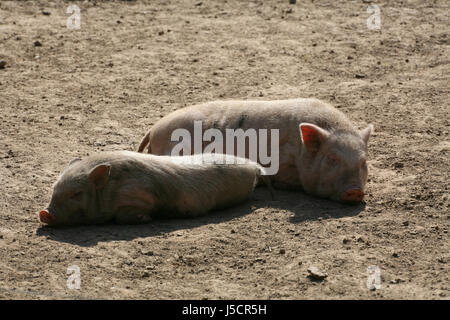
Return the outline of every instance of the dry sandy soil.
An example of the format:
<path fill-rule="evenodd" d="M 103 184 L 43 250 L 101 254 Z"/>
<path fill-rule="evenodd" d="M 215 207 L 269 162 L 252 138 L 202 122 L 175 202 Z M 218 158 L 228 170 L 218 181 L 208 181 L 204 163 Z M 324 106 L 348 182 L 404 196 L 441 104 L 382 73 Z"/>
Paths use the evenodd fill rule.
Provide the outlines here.
<path fill-rule="evenodd" d="M 0 1 L 0 59 L 7 63 L 0 71 L 0 299 L 88 298 L 203 299 L 231 298 L 246 299 L 450 299 L 449 186 L 450 176 L 449 105 L 450 99 L 449 2 L 445 0 L 377 1 L 381 11 L 381 30 L 370 30 L 366 23 L 370 1 L 305 0 L 291 6 L 288 1 L 247 1 L 151 0 L 145 1 Z M 70 159 L 103 150 L 135 150 L 142 136 L 160 117 L 187 105 L 218 99 L 277 99 L 313 96 L 328 101 L 346 113 L 360 128 L 372 122 L 377 130 L 370 142 L 370 176 L 366 202 L 358 206 L 347 206 L 293 192 L 278 192 L 276 201 L 267 200 L 267 190 L 259 187 L 253 199 L 242 205 L 198 219 L 184 220 L 164 220 L 140 226 L 94 226 L 54 230 L 40 225 L 36 213 L 48 204 L 55 180 Z M 74 2 L 81 8 L 81 30 L 67 29 L 67 7 Z M 376 264 L 381 272 L 381 288 L 372 292 L 366 287 L 367 267 Z M 67 289 L 67 267 L 75 264 L 81 269 L 81 290 Z M 329 273 L 325 281 L 310 281 L 306 269 L 313 265 Z"/>

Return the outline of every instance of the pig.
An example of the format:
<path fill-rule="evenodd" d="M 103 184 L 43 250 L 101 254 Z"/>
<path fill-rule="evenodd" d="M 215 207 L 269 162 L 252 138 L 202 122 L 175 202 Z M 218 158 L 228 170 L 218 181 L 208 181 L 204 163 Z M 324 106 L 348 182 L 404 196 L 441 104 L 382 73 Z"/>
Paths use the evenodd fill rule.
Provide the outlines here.
<path fill-rule="evenodd" d="M 155 218 L 193 217 L 203 215 L 212 210 L 225 208 L 242 202 L 248 198 L 265 169 L 254 162 L 229 155 L 209 154 L 174 157 L 152 155 L 128 151 L 101 152 L 83 159 L 73 159 L 61 174 L 54 186 L 51 200 L 48 208 L 39 212 L 39 221 L 51 226 L 65 226 L 69 225 L 110 223 L 127 224 L 146 223 Z"/>
<path fill-rule="evenodd" d="M 278 171 L 270 177 L 275 188 L 296 190 L 301 189 L 312 195 L 348 203 L 360 203 L 363 199 L 368 174 L 367 159 L 368 154 L 367 147 L 369 138 L 373 130 L 373 125 L 369 124 L 364 130 L 358 130 L 344 114 L 329 104 L 314 98 L 300 98 L 296 99 L 265 101 L 214 101 L 179 109 L 167 115 L 154 124 L 141 141 L 137 152 L 143 152 L 147 146 L 149 153 L 160 155 L 169 155 L 175 144 L 171 136 L 175 129 L 184 128 L 192 133 L 194 129 L 194 121 L 201 121 L 202 129 L 216 128 L 224 132 L 228 129 L 278 129 L 279 139 L 278 150 L 271 150 L 269 145 L 269 152 L 277 154 L 279 163 Z M 225 151 L 234 155 L 237 150 Z M 259 159 L 251 159 L 264 165 Z"/>

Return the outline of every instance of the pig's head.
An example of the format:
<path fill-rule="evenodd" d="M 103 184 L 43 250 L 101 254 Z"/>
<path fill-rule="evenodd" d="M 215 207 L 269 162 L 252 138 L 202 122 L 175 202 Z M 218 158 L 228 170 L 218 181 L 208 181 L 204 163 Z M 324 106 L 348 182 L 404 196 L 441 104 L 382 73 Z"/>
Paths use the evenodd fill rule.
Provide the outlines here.
<path fill-rule="evenodd" d="M 326 130 L 316 125 L 308 123 L 301 123 L 299 128 L 302 147 L 299 156 L 297 166 L 303 188 L 308 193 L 323 197 L 330 198 L 338 201 L 352 203 L 358 203 L 362 201 L 364 197 L 364 190 L 367 179 L 368 171 L 366 160 L 367 158 L 367 144 L 373 128 L 372 124 L 361 131 L 352 130 L 340 131 L 332 131 Z"/>
<path fill-rule="evenodd" d="M 98 193 L 107 184 L 111 166 L 108 164 L 99 164 L 92 167 L 80 159 L 73 159 L 63 172 L 55 184 L 50 204 L 47 209 L 40 211 L 39 216 L 40 221 L 51 226 L 61 226 L 94 223 L 100 218 L 96 215 L 98 207 Z"/>

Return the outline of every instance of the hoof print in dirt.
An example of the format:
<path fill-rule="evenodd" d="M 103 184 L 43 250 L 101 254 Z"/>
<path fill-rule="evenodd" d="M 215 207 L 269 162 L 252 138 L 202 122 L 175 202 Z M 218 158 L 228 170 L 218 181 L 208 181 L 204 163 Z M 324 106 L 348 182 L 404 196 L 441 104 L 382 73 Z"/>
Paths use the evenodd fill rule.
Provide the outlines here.
<path fill-rule="evenodd" d="M 0 69 L 4 69 L 6 65 L 6 61 L 4 60 L 0 60 Z"/>
<path fill-rule="evenodd" d="M 308 273 L 308 278 L 312 280 L 313 281 L 322 281 L 329 276 L 328 275 L 326 272 L 325 272 L 314 266 L 311 266 L 307 269 Z"/>

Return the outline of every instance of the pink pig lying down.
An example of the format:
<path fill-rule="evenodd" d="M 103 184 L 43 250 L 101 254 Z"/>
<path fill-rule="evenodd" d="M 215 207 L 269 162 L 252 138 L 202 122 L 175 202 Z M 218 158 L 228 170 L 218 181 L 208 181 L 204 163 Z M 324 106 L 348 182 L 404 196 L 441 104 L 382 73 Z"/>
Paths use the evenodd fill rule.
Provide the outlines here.
<path fill-rule="evenodd" d="M 225 208 L 244 201 L 249 197 L 259 179 L 263 178 L 264 168 L 254 162 L 229 155 L 209 154 L 176 157 L 158 156 L 126 151 L 104 152 L 82 159 L 73 159 L 55 183 L 50 205 L 39 213 L 40 221 L 51 226 L 86 224 L 99 224 L 113 222 L 124 224 L 145 223 L 154 218 L 189 217 L 203 215 L 211 210 Z"/>
<path fill-rule="evenodd" d="M 138 152 L 142 152 L 148 146 L 149 153 L 169 156 L 178 142 L 171 141 L 174 130 L 185 128 L 195 140 L 196 124 L 201 123 L 201 128 L 205 134 L 201 148 L 205 149 L 211 139 L 206 136 L 207 130 L 212 128 L 220 130 L 225 140 L 229 138 L 234 140 L 234 136 L 227 136 L 227 131 L 247 131 L 264 129 L 278 134 L 275 141 L 261 143 L 261 136 L 253 134 L 254 140 L 250 142 L 251 134 L 245 143 L 245 154 L 236 153 L 236 148 L 222 152 L 249 158 L 268 168 L 268 163 L 264 163 L 261 156 L 268 157 L 259 151 L 256 159 L 249 157 L 250 144 L 259 148 L 267 145 L 268 152 L 277 165 L 277 172 L 270 174 L 274 187 L 289 189 L 302 189 L 310 194 L 339 201 L 357 203 L 363 200 L 368 171 L 367 164 L 367 144 L 373 128 L 372 124 L 359 131 L 343 113 L 326 103 L 316 99 L 292 99 L 288 100 L 262 101 L 216 101 L 183 108 L 173 112 L 158 121 L 141 141 Z M 190 148 L 185 154 L 191 154 L 194 148 Z"/>

